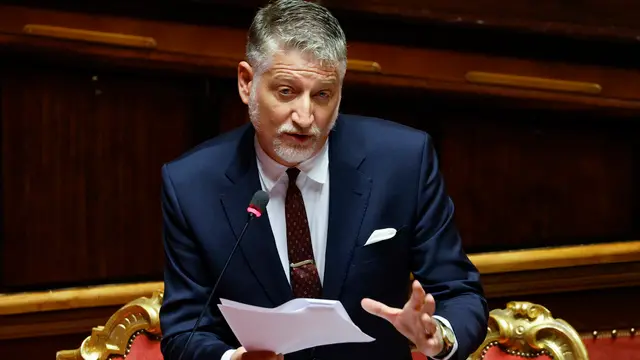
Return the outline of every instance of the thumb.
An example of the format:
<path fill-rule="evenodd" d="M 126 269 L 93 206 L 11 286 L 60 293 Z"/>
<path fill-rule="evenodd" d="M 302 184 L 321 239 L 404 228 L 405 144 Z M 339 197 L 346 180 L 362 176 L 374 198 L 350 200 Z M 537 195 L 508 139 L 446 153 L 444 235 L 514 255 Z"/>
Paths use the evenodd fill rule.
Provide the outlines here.
<path fill-rule="evenodd" d="M 369 313 L 380 317 L 390 322 L 393 322 L 393 318 L 402 311 L 399 309 L 392 308 L 380 302 L 370 299 L 366 298 L 361 301 L 361 305 L 363 309 Z"/>

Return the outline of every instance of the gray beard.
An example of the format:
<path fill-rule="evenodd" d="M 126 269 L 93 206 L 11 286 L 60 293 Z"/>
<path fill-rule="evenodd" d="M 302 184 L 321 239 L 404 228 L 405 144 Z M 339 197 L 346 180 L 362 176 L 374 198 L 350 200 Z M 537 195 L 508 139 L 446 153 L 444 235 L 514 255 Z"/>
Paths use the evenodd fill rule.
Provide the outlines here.
<path fill-rule="evenodd" d="M 307 147 L 300 147 L 287 145 L 278 138 L 274 138 L 272 145 L 277 156 L 281 158 L 284 162 L 295 164 L 301 163 L 311 158 L 318 149 L 319 143 L 318 138 L 314 139 L 312 145 Z M 257 82 L 253 82 L 248 104 L 248 110 L 250 119 L 257 133 L 260 131 L 260 116 L 256 94 Z M 329 126 L 330 131 L 334 128 L 339 112 L 339 103 L 334 113 L 333 118 Z"/>

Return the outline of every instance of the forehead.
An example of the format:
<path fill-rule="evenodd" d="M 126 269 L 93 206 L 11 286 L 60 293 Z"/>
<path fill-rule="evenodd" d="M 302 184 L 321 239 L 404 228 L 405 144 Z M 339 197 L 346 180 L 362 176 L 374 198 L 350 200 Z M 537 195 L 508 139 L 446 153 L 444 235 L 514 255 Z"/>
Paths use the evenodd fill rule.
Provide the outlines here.
<path fill-rule="evenodd" d="M 268 68 L 266 69 L 265 74 L 271 78 L 290 77 L 304 79 L 325 81 L 332 82 L 337 82 L 338 78 L 338 70 L 336 67 L 324 66 L 317 61 L 296 51 L 276 51 L 273 56 Z"/>

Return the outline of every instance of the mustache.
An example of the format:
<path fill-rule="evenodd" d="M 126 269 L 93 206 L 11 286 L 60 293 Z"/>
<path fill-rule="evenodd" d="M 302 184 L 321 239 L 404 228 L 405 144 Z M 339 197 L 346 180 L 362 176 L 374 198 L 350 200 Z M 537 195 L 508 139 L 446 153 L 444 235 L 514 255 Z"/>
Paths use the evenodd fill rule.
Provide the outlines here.
<path fill-rule="evenodd" d="M 306 130 L 298 127 L 292 124 L 284 124 L 278 129 L 277 133 L 280 134 L 291 133 L 296 134 L 316 137 L 321 135 L 321 129 L 315 124 Z"/>

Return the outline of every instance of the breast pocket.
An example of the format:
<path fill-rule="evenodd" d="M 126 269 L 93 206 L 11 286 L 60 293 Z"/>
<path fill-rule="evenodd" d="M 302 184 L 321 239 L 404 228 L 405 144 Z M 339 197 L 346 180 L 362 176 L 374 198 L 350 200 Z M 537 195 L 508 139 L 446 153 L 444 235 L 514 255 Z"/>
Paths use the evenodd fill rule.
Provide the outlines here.
<path fill-rule="evenodd" d="M 352 264 L 357 268 L 376 265 L 383 266 L 387 266 L 394 263 L 406 261 L 409 248 L 409 243 L 408 234 L 405 228 L 400 228 L 394 237 L 364 246 L 364 245 L 357 247 L 355 251 Z"/>

